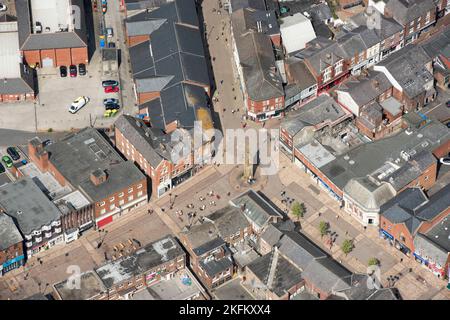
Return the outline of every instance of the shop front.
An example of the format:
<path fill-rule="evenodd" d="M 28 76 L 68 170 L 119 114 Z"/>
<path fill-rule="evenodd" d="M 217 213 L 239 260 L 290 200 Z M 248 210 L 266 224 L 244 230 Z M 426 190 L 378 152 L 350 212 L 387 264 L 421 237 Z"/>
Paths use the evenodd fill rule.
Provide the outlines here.
<path fill-rule="evenodd" d="M 392 247 L 394 244 L 394 237 L 389 233 L 385 230 L 381 228 L 380 229 L 379 234 L 382 239 L 385 239 Z"/>
<path fill-rule="evenodd" d="M 14 258 L 7 261 L 0 266 L 0 275 L 2 276 L 8 272 L 12 270 L 16 269 L 24 265 L 25 259 L 24 260 L 24 255 L 20 255 L 20 256 Z"/>
<path fill-rule="evenodd" d="M 410 256 L 411 250 L 404 244 L 400 242 L 396 239 L 395 240 L 395 248 L 396 248 L 404 254 L 408 256 Z"/>

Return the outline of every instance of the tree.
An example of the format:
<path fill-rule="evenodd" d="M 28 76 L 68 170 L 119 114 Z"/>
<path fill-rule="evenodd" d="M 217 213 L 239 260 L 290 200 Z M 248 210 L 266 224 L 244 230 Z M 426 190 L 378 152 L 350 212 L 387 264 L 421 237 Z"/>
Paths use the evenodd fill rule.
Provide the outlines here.
<path fill-rule="evenodd" d="M 298 219 L 303 218 L 305 211 L 305 207 L 304 203 L 300 203 L 297 201 L 295 201 L 291 207 L 292 213 Z"/>
<path fill-rule="evenodd" d="M 321 235 L 321 237 L 322 237 L 327 234 L 329 230 L 329 226 L 328 222 L 324 221 L 320 221 L 319 226 L 319 231 Z"/>
<path fill-rule="evenodd" d="M 345 240 L 344 240 L 341 246 L 341 249 L 344 253 L 346 255 L 352 251 L 354 247 L 353 242 L 353 240 L 347 239 Z"/>
<path fill-rule="evenodd" d="M 377 266 L 381 263 L 380 262 L 376 257 L 371 257 L 373 258 L 370 258 L 368 262 L 368 266 Z"/>

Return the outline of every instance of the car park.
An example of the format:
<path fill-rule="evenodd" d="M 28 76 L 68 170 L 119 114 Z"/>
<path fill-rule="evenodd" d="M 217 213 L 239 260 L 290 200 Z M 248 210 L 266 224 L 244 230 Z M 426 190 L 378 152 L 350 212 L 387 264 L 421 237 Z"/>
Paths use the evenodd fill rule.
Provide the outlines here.
<path fill-rule="evenodd" d="M 102 81 L 102 86 L 105 87 L 117 86 L 119 85 L 118 81 L 112 80 L 104 80 L 106 81 Z"/>
<path fill-rule="evenodd" d="M 105 87 L 104 90 L 105 93 L 115 93 L 119 92 L 119 88 L 116 86 L 107 86 L 109 87 Z"/>
<path fill-rule="evenodd" d="M 69 69 L 70 77 L 76 77 L 77 75 L 77 67 L 74 65 L 70 65 Z"/>
<path fill-rule="evenodd" d="M 15 147 L 8 147 L 7 150 L 8 155 L 15 161 L 20 159 L 20 155 L 18 151 L 17 151 Z"/>
<path fill-rule="evenodd" d="M 73 114 L 80 110 L 82 108 L 89 102 L 89 98 L 84 96 L 80 96 L 82 97 L 79 97 L 73 102 L 69 108 L 69 112 Z"/>
<path fill-rule="evenodd" d="M 5 164 L 7 168 L 11 168 L 13 166 L 13 162 L 11 158 L 8 156 L 6 155 L 2 157 L 2 160 L 4 164 Z"/>
<path fill-rule="evenodd" d="M 60 69 L 60 76 L 63 77 L 67 77 L 67 67 L 65 66 L 60 66 L 59 71 Z"/>
<path fill-rule="evenodd" d="M 78 72 L 80 76 L 86 75 L 86 65 L 82 63 L 78 65 Z"/>

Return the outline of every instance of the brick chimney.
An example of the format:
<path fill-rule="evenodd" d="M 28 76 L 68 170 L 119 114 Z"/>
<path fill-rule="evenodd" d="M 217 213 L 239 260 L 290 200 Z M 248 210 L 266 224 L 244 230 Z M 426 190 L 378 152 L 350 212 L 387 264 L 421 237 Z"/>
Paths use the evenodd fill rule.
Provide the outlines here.
<path fill-rule="evenodd" d="M 32 162 L 34 162 L 38 167 L 41 171 L 46 172 L 48 169 L 49 160 L 49 156 L 48 152 L 44 149 L 44 147 L 43 143 L 40 138 L 36 137 L 29 141 L 28 146 L 29 156 Z"/>
<path fill-rule="evenodd" d="M 107 174 L 105 170 L 98 169 L 92 172 L 91 171 L 90 178 L 91 182 L 96 186 L 97 186 L 103 183 L 107 180 Z"/>

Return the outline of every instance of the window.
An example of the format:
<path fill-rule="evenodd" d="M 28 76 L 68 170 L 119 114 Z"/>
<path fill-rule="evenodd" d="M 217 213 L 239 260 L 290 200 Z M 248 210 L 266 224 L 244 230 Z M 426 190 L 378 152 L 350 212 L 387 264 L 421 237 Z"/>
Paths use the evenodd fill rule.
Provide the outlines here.
<path fill-rule="evenodd" d="M 128 191 L 128 193 L 132 193 L 133 192 L 133 188 L 129 188 Z"/>
<path fill-rule="evenodd" d="M 137 189 L 141 189 L 142 188 L 142 184 L 139 184 L 137 187 Z"/>
<path fill-rule="evenodd" d="M 105 205 L 105 201 L 103 201 L 99 203 L 99 206 L 104 206 Z"/>
<path fill-rule="evenodd" d="M 109 210 L 113 210 L 115 208 L 115 204 L 111 204 L 109 208 L 111 209 Z"/>
<path fill-rule="evenodd" d="M 119 198 L 121 198 L 125 195 L 124 194 L 122 191 L 119 195 Z"/>
<path fill-rule="evenodd" d="M 108 200 L 111 202 L 113 202 L 115 199 L 115 197 L 112 197 Z"/>
<path fill-rule="evenodd" d="M 104 214 L 106 211 L 106 209 L 102 209 L 100 212 L 100 214 Z"/>
<path fill-rule="evenodd" d="M 128 201 L 132 201 L 134 198 L 133 194 L 132 196 L 131 194 L 128 198 Z"/>
<path fill-rule="evenodd" d="M 137 195 L 138 197 L 142 196 L 143 192 L 141 191 L 139 191 Z"/>
<path fill-rule="evenodd" d="M 119 205 L 123 205 L 124 204 L 124 200 L 123 199 L 119 201 Z"/>

